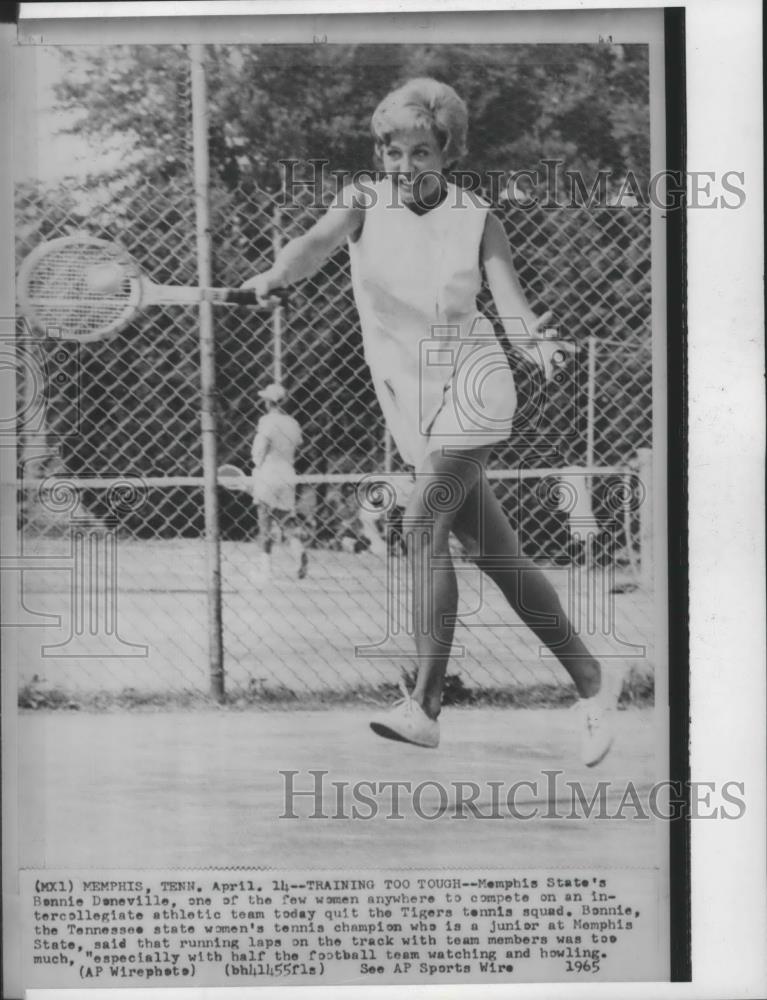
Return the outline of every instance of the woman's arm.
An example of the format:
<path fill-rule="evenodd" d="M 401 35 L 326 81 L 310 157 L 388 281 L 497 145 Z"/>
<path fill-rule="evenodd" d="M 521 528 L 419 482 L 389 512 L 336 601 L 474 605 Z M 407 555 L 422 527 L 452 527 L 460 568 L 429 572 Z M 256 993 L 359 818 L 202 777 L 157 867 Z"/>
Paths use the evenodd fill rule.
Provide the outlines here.
<path fill-rule="evenodd" d="M 252 445 L 252 450 L 251 454 L 253 466 L 257 468 L 261 466 L 269 450 L 269 438 L 264 432 L 261 426 L 259 426 Z"/>
<path fill-rule="evenodd" d="M 305 234 L 290 241 L 280 250 L 272 267 L 245 282 L 242 287 L 256 289 L 260 298 L 267 299 L 272 290 L 288 286 L 313 275 L 341 244 L 360 230 L 364 217 L 364 210 L 355 197 L 342 192 L 338 200 L 327 211 Z"/>
<path fill-rule="evenodd" d="M 516 274 L 506 233 L 500 220 L 488 213 L 481 246 L 481 258 L 499 317 L 511 346 L 533 361 L 542 369 L 545 380 L 553 377 L 556 367 L 562 364 L 567 355 L 575 351 L 575 345 L 563 341 L 543 339 L 539 331 L 549 320 L 552 314 L 549 310 L 537 318 L 529 306 Z"/>
<path fill-rule="evenodd" d="M 481 258 L 499 317 L 504 327 L 507 337 L 514 343 L 526 337 L 535 338 L 537 329 L 551 317 L 550 311 L 540 317 L 536 317 L 528 304 L 516 274 L 507 237 L 502 224 L 494 215 L 488 213 L 481 246 Z"/>

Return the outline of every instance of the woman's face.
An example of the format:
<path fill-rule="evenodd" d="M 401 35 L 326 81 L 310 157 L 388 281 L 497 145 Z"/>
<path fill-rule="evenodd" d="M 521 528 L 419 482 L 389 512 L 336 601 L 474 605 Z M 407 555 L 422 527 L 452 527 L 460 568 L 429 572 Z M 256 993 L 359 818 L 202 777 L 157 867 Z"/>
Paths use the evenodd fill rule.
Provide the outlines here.
<path fill-rule="evenodd" d="M 441 174 L 445 166 L 445 157 L 439 140 L 430 129 L 415 129 L 393 133 L 387 143 L 382 145 L 381 150 L 384 171 L 393 175 L 405 204 L 417 200 L 427 203 L 435 197 L 441 186 Z"/>

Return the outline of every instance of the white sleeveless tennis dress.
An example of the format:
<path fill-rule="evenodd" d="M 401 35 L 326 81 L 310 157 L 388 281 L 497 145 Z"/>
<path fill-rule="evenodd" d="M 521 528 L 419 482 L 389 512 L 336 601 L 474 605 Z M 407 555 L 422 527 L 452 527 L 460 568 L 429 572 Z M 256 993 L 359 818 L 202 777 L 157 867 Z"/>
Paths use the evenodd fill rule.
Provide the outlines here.
<path fill-rule="evenodd" d="M 254 501 L 290 513 L 295 512 L 295 492 L 296 476 L 294 468 L 295 453 L 302 439 L 301 428 L 294 418 L 280 411 L 272 410 L 259 419 L 252 449 L 254 468 L 252 481 Z"/>
<path fill-rule="evenodd" d="M 362 232 L 357 242 L 349 241 L 353 288 L 361 324 L 365 355 L 386 423 L 405 462 L 419 468 L 428 454 L 443 447 L 468 449 L 496 443 L 509 436 L 516 405 L 514 378 L 488 319 L 477 311 L 476 298 L 481 286 L 480 247 L 489 206 L 477 197 L 448 184 L 447 197 L 440 205 L 420 216 L 405 206 L 393 190 L 391 177 L 369 186 Z"/>

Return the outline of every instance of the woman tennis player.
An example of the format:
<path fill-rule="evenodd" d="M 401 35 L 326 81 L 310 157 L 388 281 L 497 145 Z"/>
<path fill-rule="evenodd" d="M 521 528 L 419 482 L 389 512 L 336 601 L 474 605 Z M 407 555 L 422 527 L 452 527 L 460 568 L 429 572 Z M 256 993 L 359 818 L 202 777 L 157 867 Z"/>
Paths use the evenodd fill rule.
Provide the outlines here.
<path fill-rule="evenodd" d="M 484 474 L 491 447 L 510 436 L 516 404 L 514 379 L 505 354 L 476 305 L 482 267 L 507 334 L 517 344 L 522 330 L 532 339 L 547 317 L 535 318 L 517 280 L 504 228 L 482 199 L 446 181 L 445 174 L 464 153 L 468 121 L 467 107 L 451 87 L 430 79 L 415 79 L 389 94 L 376 109 L 371 121 L 376 152 L 385 172 L 383 179 L 348 185 L 327 212 L 308 232 L 283 247 L 271 268 L 246 282 L 266 304 L 277 289 L 311 276 L 344 241 L 348 242 L 354 293 L 361 323 L 365 354 L 385 419 L 403 459 L 415 468 L 415 487 L 405 515 L 430 528 L 409 533 L 408 559 L 422 585 L 411 588 L 418 669 L 416 685 L 404 701 L 370 723 L 377 735 L 426 747 L 438 746 L 442 689 L 452 642 L 459 591 L 448 544 L 451 531 L 500 589 L 515 612 L 552 651 L 572 677 L 580 698 L 583 761 L 590 767 L 600 762 L 612 746 L 611 716 L 617 698 L 597 662 L 574 631 L 549 580 L 521 551 L 520 542 Z M 539 361 L 551 345 L 543 341 L 530 348 Z"/>
<path fill-rule="evenodd" d="M 267 411 L 259 420 L 252 446 L 253 478 L 253 497 L 258 506 L 259 518 L 259 532 L 262 549 L 259 582 L 267 583 L 271 576 L 271 555 L 275 525 L 281 536 L 286 538 L 298 578 L 302 579 L 306 576 L 308 560 L 302 541 L 296 510 L 294 461 L 296 451 L 302 440 L 302 433 L 297 421 L 282 410 L 281 404 L 285 396 L 285 389 L 274 382 L 257 394 L 266 402 Z"/>

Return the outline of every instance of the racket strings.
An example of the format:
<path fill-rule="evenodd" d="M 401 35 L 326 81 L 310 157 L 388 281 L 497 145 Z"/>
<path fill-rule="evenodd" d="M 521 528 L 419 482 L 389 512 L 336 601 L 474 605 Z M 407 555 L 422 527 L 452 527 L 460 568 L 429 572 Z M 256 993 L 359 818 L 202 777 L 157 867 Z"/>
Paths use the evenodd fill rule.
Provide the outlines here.
<path fill-rule="evenodd" d="M 92 333 L 108 329 L 122 322 L 125 316 L 133 311 L 133 282 L 129 274 L 123 273 L 104 293 L 94 289 L 89 282 L 89 275 L 96 269 L 111 264 L 118 268 L 125 268 L 125 261 L 117 248 L 110 254 L 104 246 L 89 246 L 85 244 L 72 244 L 53 250 L 39 258 L 27 279 L 24 297 L 33 310 L 38 323 L 43 329 L 59 330 L 62 335 Z"/>

